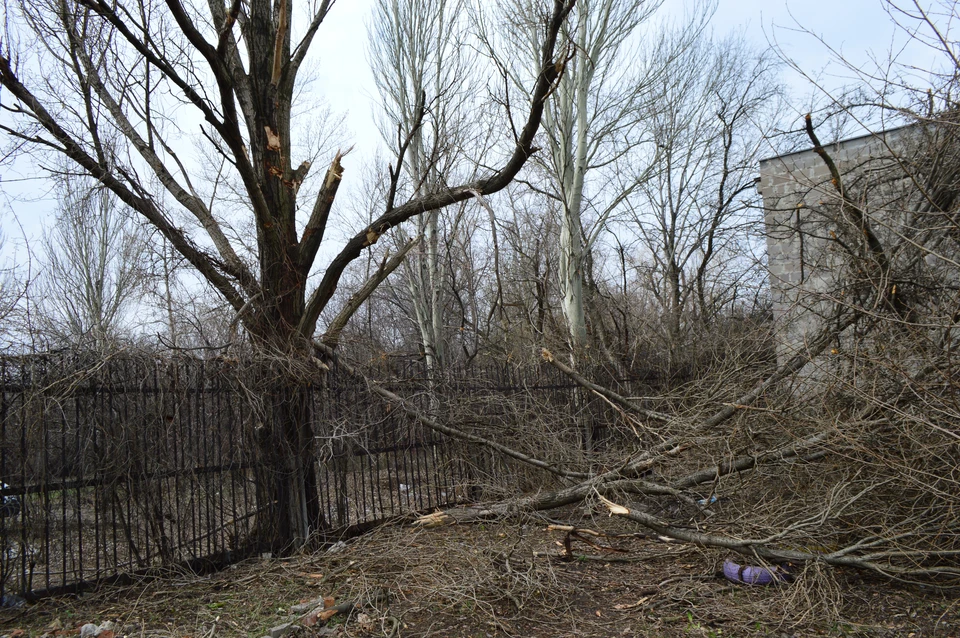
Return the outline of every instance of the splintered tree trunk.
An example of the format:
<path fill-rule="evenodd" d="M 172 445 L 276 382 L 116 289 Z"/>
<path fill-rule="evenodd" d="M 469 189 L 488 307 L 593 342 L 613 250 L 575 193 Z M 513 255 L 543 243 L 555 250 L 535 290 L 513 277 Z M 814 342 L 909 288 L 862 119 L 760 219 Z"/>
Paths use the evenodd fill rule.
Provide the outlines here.
<path fill-rule="evenodd" d="M 258 440 L 261 461 L 258 473 L 259 524 L 258 528 L 260 544 L 277 553 L 284 553 L 303 547 L 312 541 L 325 524 L 320 508 L 319 489 L 311 414 L 311 396 L 308 388 L 292 384 L 265 390 L 265 419 Z"/>

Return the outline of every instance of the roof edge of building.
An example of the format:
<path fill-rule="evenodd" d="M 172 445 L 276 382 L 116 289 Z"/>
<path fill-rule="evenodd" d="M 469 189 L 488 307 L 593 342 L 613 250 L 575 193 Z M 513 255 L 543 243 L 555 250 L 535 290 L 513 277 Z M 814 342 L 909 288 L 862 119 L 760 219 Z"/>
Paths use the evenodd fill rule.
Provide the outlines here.
<path fill-rule="evenodd" d="M 876 132 L 870 132 L 860 135 L 843 139 L 836 142 L 832 142 L 824 146 L 832 146 L 845 144 L 869 138 L 879 138 L 916 126 L 916 123 L 909 123 L 904 125 Z M 760 159 L 758 164 L 761 164 L 775 160 L 787 158 L 796 155 L 813 151 L 813 147 L 811 146 L 802 149 Z"/>

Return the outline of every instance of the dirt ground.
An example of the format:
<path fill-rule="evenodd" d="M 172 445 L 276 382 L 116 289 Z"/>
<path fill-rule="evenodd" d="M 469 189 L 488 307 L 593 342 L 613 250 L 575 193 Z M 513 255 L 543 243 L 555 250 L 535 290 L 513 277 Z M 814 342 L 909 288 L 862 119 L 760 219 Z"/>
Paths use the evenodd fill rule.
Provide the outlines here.
<path fill-rule="evenodd" d="M 357 602 L 357 607 L 291 635 L 302 636 L 577 637 L 652 636 L 851 636 L 960 638 L 960 593 L 895 583 L 858 573 L 809 566 L 799 571 L 793 583 L 765 587 L 736 585 L 717 576 L 726 554 L 635 535 L 599 536 L 550 528 L 559 522 L 533 516 L 525 520 L 424 529 L 407 525 L 392 525 L 319 553 L 280 560 L 263 558 L 247 561 L 210 575 L 175 573 L 123 587 L 111 586 L 86 595 L 48 599 L 19 610 L 0 609 L 0 636 L 77 635 L 82 624 L 115 621 L 118 635 L 164 637 L 261 636 L 291 617 L 291 606 L 328 596 L 333 604 Z M 602 518 L 576 521 L 577 527 L 615 534 L 617 521 Z"/>

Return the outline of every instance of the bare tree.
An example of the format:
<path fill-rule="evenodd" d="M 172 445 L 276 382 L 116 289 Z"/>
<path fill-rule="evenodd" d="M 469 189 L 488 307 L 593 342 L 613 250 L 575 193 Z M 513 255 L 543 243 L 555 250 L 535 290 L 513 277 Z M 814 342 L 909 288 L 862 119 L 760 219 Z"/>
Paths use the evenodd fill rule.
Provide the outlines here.
<path fill-rule="evenodd" d="M 633 225 L 649 264 L 644 268 L 646 283 L 662 310 L 664 338 L 671 361 L 677 357 L 685 325 L 706 324 L 735 299 L 742 280 L 756 270 L 756 262 L 748 257 L 750 240 L 756 243 L 761 234 L 754 182 L 757 161 L 771 150 L 770 139 L 782 96 L 770 55 L 751 50 L 739 35 L 724 39 L 702 38 L 677 49 L 661 62 L 668 71 L 658 75 L 650 92 L 655 93 L 642 125 L 657 147 L 657 165 L 650 175 L 628 199 Z"/>
<path fill-rule="evenodd" d="M 42 244 L 44 249 L 43 270 L 38 286 L 42 328 L 54 344 L 106 351 L 131 335 L 134 308 L 142 291 L 147 270 L 146 229 L 130 217 L 130 212 L 120 207 L 112 194 L 83 179 L 66 176 L 60 188 L 58 218 L 44 236 Z"/>
<path fill-rule="evenodd" d="M 543 130 L 548 152 L 541 161 L 552 182 L 549 189 L 540 190 L 559 202 L 560 220 L 558 276 L 562 295 L 562 310 L 568 326 L 571 347 L 577 352 L 588 343 L 583 289 L 589 251 L 599 235 L 606 220 L 636 183 L 623 160 L 642 138 L 638 135 L 639 109 L 651 69 L 643 61 L 631 40 L 639 28 L 661 4 L 644 0 L 634 0 L 626 3 L 609 0 L 590 0 L 578 3 L 566 35 L 569 43 L 564 59 L 560 60 L 560 79 L 546 106 Z M 535 67 L 540 34 L 530 28 L 535 7 L 526 5 L 526 22 L 507 21 L 509 38 L 527 41 L 528 61 Z M 594 222 L 587 228 L 584 220 L 591 208 Z M 512 60 L 515 79 L 524 75 Z"/>
<path fill-rule="evenodd" d="M 429 195 L 442 190 L 462 172 L 466 123 L 464 119 L 470 99 L 467 89 L 475 75 L 475 60 L 464 43 L 468 36 L 465 4 L 460 0 L 432 0 L 428 2 L 414 2 L 407 0 L 378 0 L 369 27 L 370 56 L 384 111 L 381 131 L 386 142 L 396 149 L 398 166 L 404 165 L 404 179 L 397 186 L 406 195 Z M 445 269 L 441 236 L 441 213 L 439 209 L 417 217 L 413 223 L 420 242 L 405 262 L 406 282 L 428 369 L 434 375 L 443 367 L 447 347 L 444 322 Z M 409 237 L 401 237 L 401 243 L 409 242 Z"/>
<path fill-rule="evenodd" d="M 301 13 L 290 0 L 211 3 L 202 8 L 172 0 L 159 5 L 142 1 L 123 7 L 92 0 L 11 3 L 23 24 L 37 35 L 39 46 L 30 50 L 6 39 L 0 61 L 3 106 L 13 114 L 12 122 L 1 126 L 8 139 L 43 154 L 64 155 L 155 228 L 233 309 L 251 341 L 274 356 L 257 391 L 264 403 L 264 424 L 255 434 L 265 464 L 271 468 L 258 479 L 269 528 L 263 538 L 278 549 L 302 544 L 322 525 L 308 406 L 285 370 L 298 363 L 312 370 L 311 347 L 319 316 L 333 296 L 345 268 L 391 228 L 418 215 L 506 187 L 531 155 L 544 103 L 558 77 L 555 52 L 559 32 L 573 4 L 559 0 L 551 3 L 541 25 L 540 67 L 526 99 L 529 106 L 523 125 L 499 167 L 468 183 L 402 198 L 396 188 L 402 166 L 395 166 L 380 217 L 348 239 L 308 292 L 308 283 L 344 171 L 341 152 L 335 155 L 319 184 L 303 187 L 312 165 L 294 159 L 298 99 L 310 99 L 300 89 L 300 76 L 313 42 L 332 6 L 331 0 L 303 3 Z M 201 184 L 195 161 L 184 149 L 184 139 L 203 146 L 221 160 L 212 184 Z M 226 232 L 234 218 L 250 220 L 256 239 L 255 254 L 245 258 L 238 238 Z M 226 207 L 216 196 L 221 171 L 242 185 L 243 205 Z M 151 175 L 178 207 L 169 213 L 159 203 L 164 197 L 146 177 Z M 104 141 L 116 131 L 120 136 L 111 152 Z M 313 200 L 305 208 L 299 205 L 302 188 Z"/>

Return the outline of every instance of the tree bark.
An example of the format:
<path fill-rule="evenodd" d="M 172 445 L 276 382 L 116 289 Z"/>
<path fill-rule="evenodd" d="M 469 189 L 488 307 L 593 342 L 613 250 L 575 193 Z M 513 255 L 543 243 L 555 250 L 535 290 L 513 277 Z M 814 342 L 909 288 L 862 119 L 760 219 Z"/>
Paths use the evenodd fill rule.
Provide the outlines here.
<path fill-rule="evenodd" d="M 265 392 L 265 421 L 260 430 L 257 443 L 260 454 L 260 462 L 257 469 L 258 505 L 262 512 L 258 520 L 256 541 L 263 548 L 279 554 L 308 545 L 318 532 L 326 527 L 320 507 L 319 490 L 312 423 L 312 397 L 309 389 L 292 384 L 278 384 Z"/>

